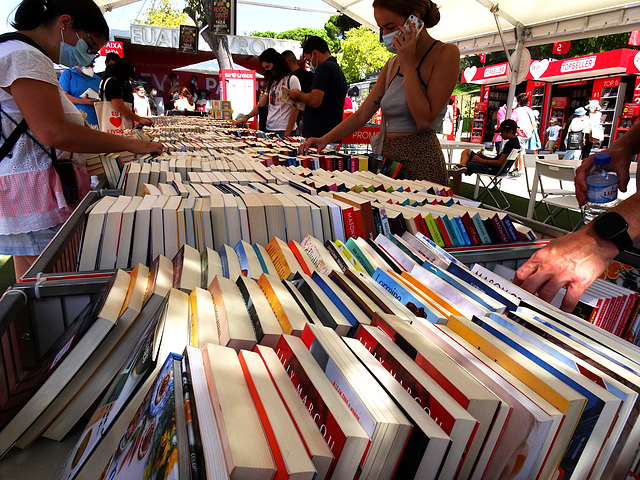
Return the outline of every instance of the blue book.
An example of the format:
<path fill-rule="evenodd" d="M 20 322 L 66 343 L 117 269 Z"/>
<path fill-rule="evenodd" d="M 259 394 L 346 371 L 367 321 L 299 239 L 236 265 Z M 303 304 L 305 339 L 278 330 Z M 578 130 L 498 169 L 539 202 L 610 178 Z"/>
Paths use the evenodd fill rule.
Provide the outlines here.
<path fill-rule="evenodd" d="M 466 246 L 470 246 L 472 244 L 461 218 L 457 216 L 456 216 L 451 219 L 457 224 L 462 237 Z"/>
<path fill-rule="evenodd" d="M 458 229 L 457 225 L 451 222 L 447 215 L 442 215 L 441 217 L 445 226 L 445 228 L 449 234 L 452 241 L 454 247 L 459 247 L 464 245 L 461 235 Z"/>
<path fill-rule="evenodd" d="M 509 215 L 505 214 L 501 217 L 498 213 L 498 219 L 500 219 L 505 228 L 505 230 L 510 239 L 514 242 L 520 241 L 520 237 L 511 220 Z"/>
<path fill-rule="evenodd" d="M 353 314 L 341 300 L 336 294 L 330 285 L 328 285 L 324 278 L 315 271 L 314 271 L 311 276 L 316 283 L 338 308 L 347 320 L 352 326 L 356 326 L 360 324 L 357 319 Z"/>
<path fill-rule="evenodd" d="M 605 406 L 605 402 L 573 378 L 543 359 L 525 342 L 516 340 L 484 320 L 474 317 L 473 322 L 478 325 L 498 339 L 511 347 L 575 390 L 587 399 L 587 402 L 559 466 L 564 470 L 564 477 L 569 478 L 575 469 L 591 434 L 596 426 L 599 417 Z"/>
<path fill-rule="evenodd" d="M 483 244 L 491 244 L 493 243 L 489 234 L 479 214 L 477 213 L 471 216 L 471 219 L 475 226 L 479 236 Z"/>
<path fill-rule="evenodd" d="M 423 303 L 406 289 L 405 286 L 399 283 L 388 274 L 378 268 L 371 277 L 401 303 L 406 306 L 408 303 L 412 303 L 416 308 L 424 310 L 426 320 L 434 324 L 438 322 L 439 318 L 435 315 L 429 306 Z"/>
<path fill-rule="evenodd" d="M 515 310 L 518 306 L 516 298 L 510 294 L 492 286 L 490 283 L 470 271 L 464 267 L 462 267 L 452 262 L 447 268 L 448 272 L 488 295 L 503 304 L 507 310 L 511 311 Z"/>
<path fill-rule="evenodd" d="M 375 269 L 371 264 L 366 256 L 359 247 L 353 239 L 354 238 L 349 238 L 345 244 L 345 246 L 359 262 L 365 270 L 368 275 L 373 275 Z"/>

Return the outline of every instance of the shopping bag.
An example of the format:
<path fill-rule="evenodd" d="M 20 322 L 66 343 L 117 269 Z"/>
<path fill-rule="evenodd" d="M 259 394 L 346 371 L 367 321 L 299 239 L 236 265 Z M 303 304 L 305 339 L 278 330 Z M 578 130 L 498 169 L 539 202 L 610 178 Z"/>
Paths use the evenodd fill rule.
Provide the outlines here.
<path fill-rule="evenodd" d="M 121 114 L 113 105 L 111 101 L 101 101 L 94 104 L 100 130 L 107 133 L 118 134 L 123 134 L 125 130 L 133 128 L 133 122 L 129 119 L 121 115 Z M 128 102 L 124 102 L 125 107 L 131 109 L 132 105 Z"/>
<path fill-rule="evenodd" d="M 571 131 L 568 133 L 567 148 L 569 150 L 579 150 L 583 148 L 584 142 L 584 132 L 580 131 L 576 132 Z"/>

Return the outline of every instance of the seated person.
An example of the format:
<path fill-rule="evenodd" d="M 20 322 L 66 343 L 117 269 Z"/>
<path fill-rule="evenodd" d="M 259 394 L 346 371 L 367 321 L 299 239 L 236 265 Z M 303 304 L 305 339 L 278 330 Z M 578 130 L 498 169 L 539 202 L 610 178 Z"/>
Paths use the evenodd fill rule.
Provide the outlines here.
<path fill-rule="evenodd" d="M 463 173 L 469 175 L 478 173 L 483 174 L 496 174 L 506 161 L 510 153 L 515 149 L 520 149 L 519 141 L 516 135 L 517 125 L 514 120 L 509 119 L 503 121 L 496 131 L 501 134 L 503 141 L 503 147 L 500 155 L 496 158 L 489 157 L 481 152 L 477 153 L 467 149 L 462 152 L 461 157 L 460 164 L 450 168 L 448 173 L 453 177 L 451 184 L 452 191 L 456 194 L 459 193 L 461 182 L 461 176 Z"/>

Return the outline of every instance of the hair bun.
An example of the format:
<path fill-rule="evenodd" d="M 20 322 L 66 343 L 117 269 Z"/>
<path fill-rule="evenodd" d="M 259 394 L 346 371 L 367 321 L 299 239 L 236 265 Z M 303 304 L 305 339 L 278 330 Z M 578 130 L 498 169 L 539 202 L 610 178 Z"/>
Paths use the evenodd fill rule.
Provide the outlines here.
<path fill-rule="evenodd" d="M 440 20 L 440 16 L 439 7 L 433 1 L 427 0 L 426 11 L 422 19 L 424 23 L 425 28 L 431 28 L 438 24 Z"/>

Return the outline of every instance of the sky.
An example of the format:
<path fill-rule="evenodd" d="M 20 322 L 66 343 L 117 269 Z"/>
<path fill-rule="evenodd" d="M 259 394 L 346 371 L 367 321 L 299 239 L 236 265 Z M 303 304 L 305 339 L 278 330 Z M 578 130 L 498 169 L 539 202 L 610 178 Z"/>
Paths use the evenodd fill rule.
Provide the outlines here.
<path fill-rule="evenodd" d="M 237 4 L 237 35 L 244 35 L 252 32 L 269 30 L 279 32 L 300 27 L 306 27 L 322 29 L 331 14 L 327 13 L 313 13 L 277 8 Z M 137 18 L 143 18 L 145 12 L 153 2 L 153 0 L 141 0 L 135 3 L 119 8 L 104 14 L 110 29 L 128 30 L 130 24 Z M 13 17 L 12 11 L 18 6 L 21 0 L 0 0 L 0 33 L 12 30 L 9 22 Z M 330 12 L 335 10 L 321 0 L 304 0 L 303 8 Z M 260 3 L 297 7 L 301 4 L 300 0 L 260 0 Z M 174 6 L 181 8 L 184 4 L 184 0 L 173 0 Z"/>

